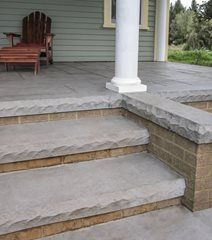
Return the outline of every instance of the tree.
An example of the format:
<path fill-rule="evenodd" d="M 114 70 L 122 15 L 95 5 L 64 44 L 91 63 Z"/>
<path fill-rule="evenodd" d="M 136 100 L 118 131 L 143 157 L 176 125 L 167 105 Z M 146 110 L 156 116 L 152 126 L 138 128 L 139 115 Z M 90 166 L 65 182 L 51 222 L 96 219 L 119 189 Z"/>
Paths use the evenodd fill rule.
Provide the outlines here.
<path fill-rule="evenodd" d="M 212 50 L 212 0 L 205 2 L 201 5 L 197 4 L 196 0 L 192 0 L 192 4 L 189 9 L 185 9 L 182 4 L 180 0 L 178 0 L 175 5 L 171 5 L 170 12 L 170 28 L 169 43 L 176 45 L 182 45 L 185 50 L 204 49 Z"/>
<path fill-rule="evenodd" d="M 207 1 L 209 2 L 204 2 L 200 7 L 200 15 L 203 19 L 207 20 L 211 20 L 212 18 L 212 0 Z"/>
<path fill-rule="evenodd" d="M 195 15 L 193 11 L 182 11 L 178 14 L 177 14 L 171 25 L 171 30 L 170 35 L 172 36 L 172 40 L 173 44 L 177 45 L 181 45 L 186 43 L 187 38 L 190 32 L 195 28 L 194 23 L 195 25 L 194 17 L 195 19 Z"/>
<path fill-rule="evenodd" d="M 170 22 L 172 22 L 172 20 L 173 20 L 175 16 L 174 15 L 174 7 L 172 3 L 170 5 L 170 12 L 169 16 L 170 18 Z"/>
<path fill-rule="evenodd" d="M 174 5 L 173 14 L 175 16 L 181 12 L 181 11 L 185 11 L 185 7 L 182 5 L 181 0 L 177 0 Z"/>
<path fill-rule="evenodd" d="M 169 45 L 171 45 L 173 41 L 172 42 L 171 29 L 171 24 L 173 21 L 175 17 L 174 14 L 174 7 L 172 3 L 170 5 L 169 22 L 170 23 L 169 26 Z"/>
<path fill-rule="evenodd" d="M 194 21 L 193 24 L 191 31 L 189 31 L 186 37 L 186 39 L 184 49 L 188 50 L 201 49 L 205 49 L 212 50 L 212 20 L 208 21 L 201 21 L 203 22 L 198 21 Z"/>
<path fill-rule="evenodd" d="M 192 0 L 191 7 L 190 9 L 194 12 L 197 13 L 198 11 L 198 5 L 196 1 L 197 0 Z"/>
<path fill-rule="evenodd" d="M 174 37 L 172 34 L 173 34 L 172 27 L 174 25 L 173 22 L 176 17 L 176 15 L 182 12 L 183 11 L 185 11 L 185 9 L 181 2 L 181 0 L 177 0 L 174 5 L 172 3 L 170 6 L 170 16 L 169 23 L 170 21 L 169 30 L 169 44 L 171 45 L 173 43 Z"/>

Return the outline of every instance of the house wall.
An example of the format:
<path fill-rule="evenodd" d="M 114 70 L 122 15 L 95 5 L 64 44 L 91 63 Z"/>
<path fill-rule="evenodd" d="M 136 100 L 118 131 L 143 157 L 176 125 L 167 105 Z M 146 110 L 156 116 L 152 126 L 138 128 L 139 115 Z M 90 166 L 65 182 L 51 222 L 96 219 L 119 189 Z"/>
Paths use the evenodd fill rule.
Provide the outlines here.
<path fill-rule="evenodd" d="M 114 61 L 115 53 L 115 30 L 103 28 L 103 22 L 104 0 L 24 0 L 0 0 L 0 47 L 7 46 L 7 41 L 2 33 L 5 32 L 14 32 L 19 33 L 21 32 L 22 18 L 26 15 L 33 11 L 38 10 L 42 11 L 52 18 L 52 32 L 56 34 L 54 45 L 54 61 Z M 150 29 L 148 31 L 140 30 L 140 38 L 139 61 L 154 61 L 154 24 L 156 4 L 156 0 L 149 0 L 149 25 Z"/>

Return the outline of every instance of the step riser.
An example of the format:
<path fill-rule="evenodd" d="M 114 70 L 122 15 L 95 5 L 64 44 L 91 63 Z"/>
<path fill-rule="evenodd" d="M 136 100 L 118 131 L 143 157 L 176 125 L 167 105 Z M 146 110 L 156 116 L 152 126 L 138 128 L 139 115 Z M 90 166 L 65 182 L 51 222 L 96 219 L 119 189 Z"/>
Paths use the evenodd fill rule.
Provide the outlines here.
<path fill-rule="evenodd" d="M 86 110 L 70 112 L 56 113 L 42 114 L 32 115 L 20 116 L 4 117 L 0 117 L 0 126 L 8 125 L 21 124 L 29 123 L 44 122 L 54 121 L 65 120 L 75 120 L 85 118 L 97 117 L 101 117 L 113 115 L 123 115 L 125 111 L 123 108 L 115 108 L 113 109 L 104 109 Z"/>
<path fill-rule="evenodd" d="M 107 158 L 121 156 L 129 154 L 143 152 L 147 150 L 147 145 L 142 145 L 140 146 L 135 146 L 127 147 L 112 149 L 96 151 L 83 153 L 55 157 L 49 158 L 30 160 L 25 161 L 0 164 L 0 173 L 4 173 L 16 171 L 32 169 L 44 167 L 54 166 L 58 165 L 75 163 L 79 162 L 88 161 Z"/>
<path fill-rule="evenodd" d="M 95 225 L 128 217 L 141 214 L 152 211 L 158 210 L 167 207 L 179 205 L 181 204 L 181 198 L 180 197 L 147 204 L 125 209 L 120 210 L 99 215 L 82 218 L 73 220 L 46 225 L 28 229 L 3 235 L 0 236 L 0 240 L 29 240 L 36 239 L 53 235 L 58 234 L 64 232 L 76 230 L 81 228 L 88 227 Z"/>

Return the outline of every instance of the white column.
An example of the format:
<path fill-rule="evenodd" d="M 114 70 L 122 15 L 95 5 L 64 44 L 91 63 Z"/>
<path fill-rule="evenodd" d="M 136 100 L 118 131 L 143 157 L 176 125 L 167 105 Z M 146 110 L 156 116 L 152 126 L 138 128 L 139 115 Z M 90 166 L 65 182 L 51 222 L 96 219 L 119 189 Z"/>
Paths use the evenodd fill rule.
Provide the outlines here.
<path fill-rule="evenodd" d="M 157 29 L 156 34 L 156 42 L 157 40 L 156 47 L 156 61 L 165 61 L 167 60 L 167 56 L 168 38 L 168 25 L 169 19 L 168 21 L 169 15 L 168 13 L 169 9 L 169 0 L 157 0 L 157 9 L 156 24 L 157 22 L 156 29 Z"/>
<path fill-rule="evenodd" d="M 140 0 L 117 0 L 116 3 L 116 46 L 115 69 L 115 76 L 110 82 L 106 83 L 106 87 L 111 90 L 122 93 L 125 92 L 137 92 L 146 91 L 147 87 L 141 84 L 141 81 L 138 77 L 138 59 L 139 37 L 139 27 L 140 5 Z"/>

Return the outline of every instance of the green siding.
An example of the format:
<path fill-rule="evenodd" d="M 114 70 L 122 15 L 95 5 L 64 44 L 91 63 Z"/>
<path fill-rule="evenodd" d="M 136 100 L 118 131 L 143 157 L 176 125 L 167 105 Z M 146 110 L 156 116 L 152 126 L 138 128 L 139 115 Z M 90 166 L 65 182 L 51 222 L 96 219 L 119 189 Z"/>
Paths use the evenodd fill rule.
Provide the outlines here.
<path fill-rule="evenodd" d="M 21 0 L 0 0 L 0 47 L 7 46 L 7 41 L 2 33 L 5 32 L 21 32 L 21 22 L 23 17 L 33 11 L 38 10 L 42 11 L 52 18 L 52 32 L 56 34 L 54 42 L 54 61 L 114 61 L 115 53 L 115 29 L 103 29 L 103 16 L 104 0 Z M 150 0 L 149 13 L 149 25 L 150 29 L 147 31 L 140 30 L 140 38 L 139 61 L 153 61 L 154 57 L 154 25 L 156 0 Z"/>

